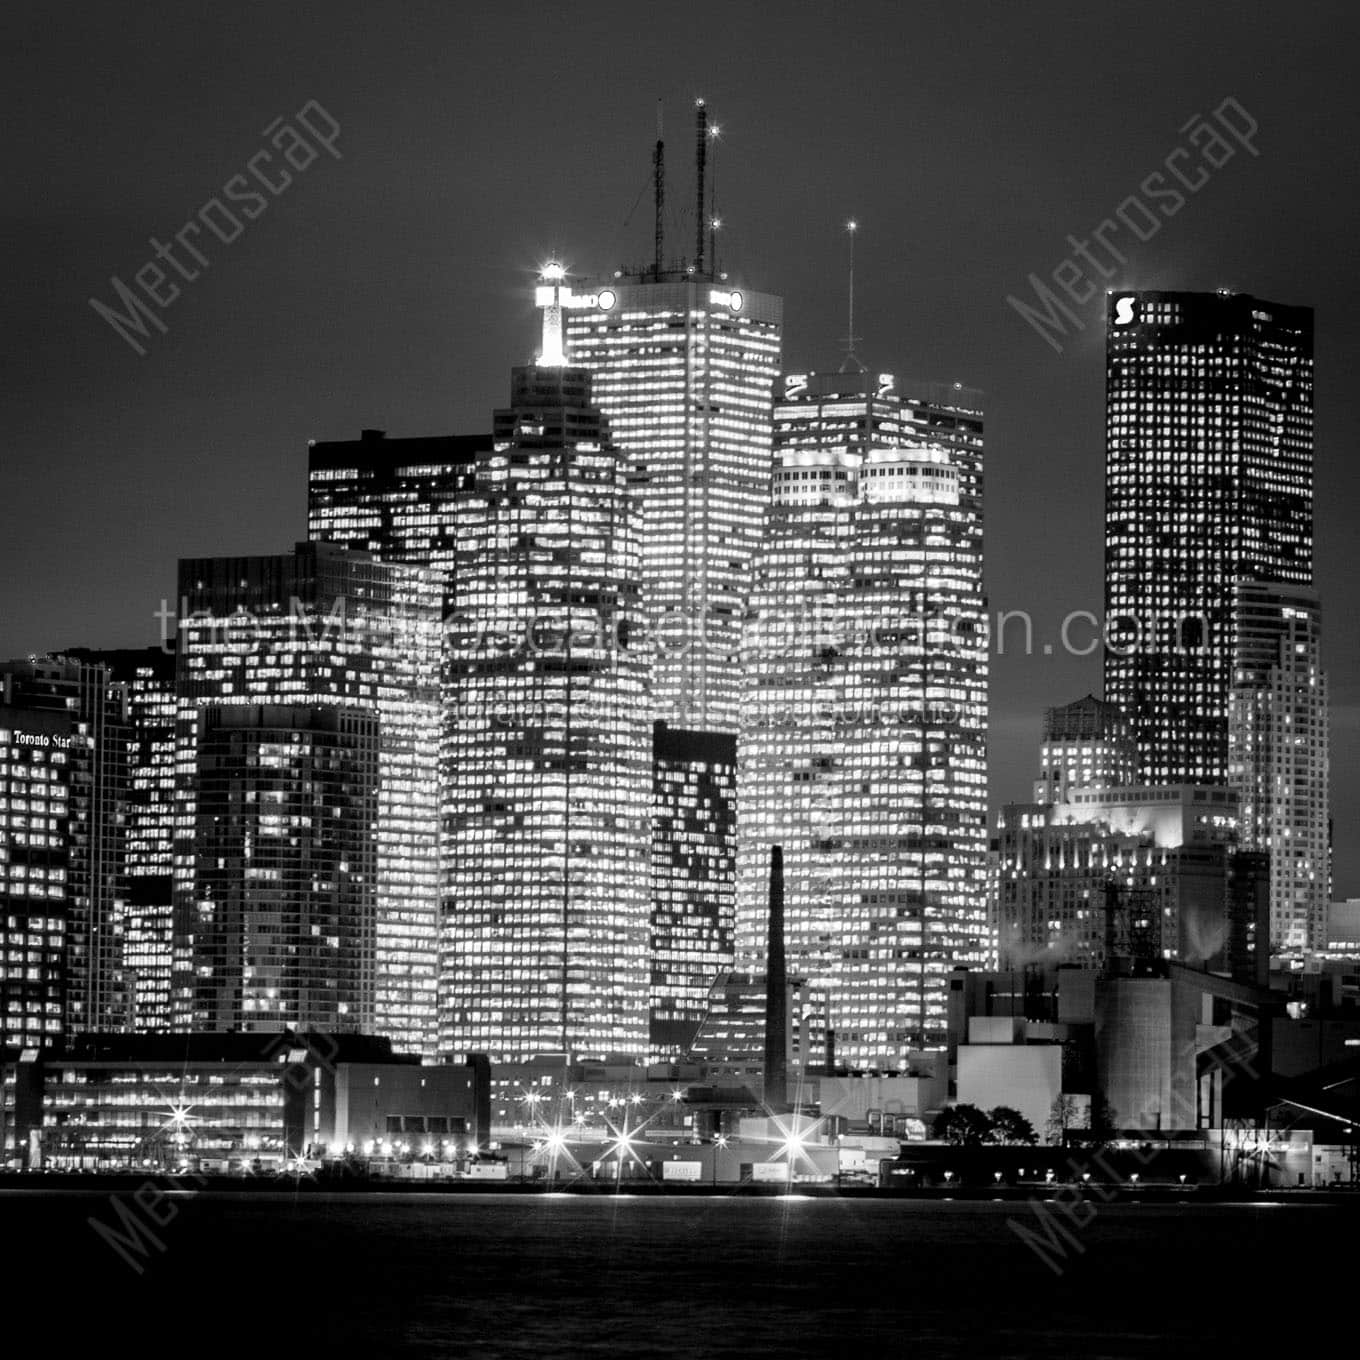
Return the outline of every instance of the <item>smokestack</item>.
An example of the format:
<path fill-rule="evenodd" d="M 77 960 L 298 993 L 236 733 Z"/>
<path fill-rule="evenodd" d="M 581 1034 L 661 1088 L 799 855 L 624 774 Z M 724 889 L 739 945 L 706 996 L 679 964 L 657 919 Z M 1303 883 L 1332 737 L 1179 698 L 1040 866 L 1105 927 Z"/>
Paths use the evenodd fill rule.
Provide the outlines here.
<path fill-rule="evenodd" d="M 771 847 L 768 918 L 764 1066 L 764 1097 L 766 1105 L 773 1109 L 785 1106 L 787 1101 L 787 980 L 784 941 L 784 888 L 782 846 Z"/>
<path fill-rule="evenodd" d="M 696 275 L 703 275 L 705 266 L 705 180 L 707 145 L 707 115 L 704 100 L 700 97 L 696 102 L 696 168 L 697 172 L 696 191 Z"/>

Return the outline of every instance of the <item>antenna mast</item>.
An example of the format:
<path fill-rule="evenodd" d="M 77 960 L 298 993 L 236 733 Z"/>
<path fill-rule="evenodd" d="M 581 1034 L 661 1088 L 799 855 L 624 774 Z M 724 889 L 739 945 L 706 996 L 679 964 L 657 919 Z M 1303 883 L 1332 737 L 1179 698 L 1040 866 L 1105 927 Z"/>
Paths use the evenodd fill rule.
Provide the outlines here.
<path fill-rule="evenodd" d="M 656 139 L 653 162 L 655 220 L 654 225 L 654 277 L 659 281 L 663 266 L 664 244 L 664 152 L 663 129 L 663 102 L 658 98 L 656 116 Z"/>
<path fill-rule="evenodd" d="M 709 175 L 709 243 L 708 252 L 710 269 L 716 275 L 719 269 L 717 246 L 717 231 L 721 227 L 716 196 L 716 146 L 721 133 L 720 126 L 716 122 L 708 127 L 708 137 L 713 146 L 713 153 L 711 171 Z"/>
<path fill-rule="evenodd" d="M 705 251 L 705 179 L 707 144 L 707 116 L 705 102 L 702 97 L 695 100 L 696 114 L 696 166 L 697 170 L 696 191 L 696 252 L 695 267 L 696 273 L 702 275 L 704 271 Z"/>
<path fill-rule="evenodd" d="M 854 332 L 854 300 L 855 296 L 854 275 L 854 242 L 858 226 L 857 219 L 851 218 L 846 223 L 846 229 L 849 239 L 848 310 L 848 332 L 845 340 L 846 356 L 842 363 L 840 371 L 844 372 L 853 365 L 859 372 L 865 372 L 864 367 L 855 352 L 855 346 L 858 339 Z"/>

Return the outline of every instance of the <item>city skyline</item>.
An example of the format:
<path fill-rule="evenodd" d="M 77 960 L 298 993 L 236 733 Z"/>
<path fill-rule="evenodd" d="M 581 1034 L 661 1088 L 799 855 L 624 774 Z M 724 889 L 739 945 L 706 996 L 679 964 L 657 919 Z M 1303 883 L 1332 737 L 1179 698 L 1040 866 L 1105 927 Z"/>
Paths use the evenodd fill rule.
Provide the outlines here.
<path fill-rule="evenodd" d="M 703 93 L 722 129 L 714 166 L 727 259 L 757 287 L 785 295 L 785 369 L 834 369 L 845 324 L 845 218 L 859 218 L 856 326 L 865 363 L 907 376 L 966 382 L 985 391 L 990 425 L 988 587 L 992 610 L 1029 609 L 1035 617 L 1036 655 L 993 658 L 990 814 L 1026 789 L 1043 708 L 1098 687 L 1099 657 L 1043 656 L 1067 613 L 1100 609 L 1103 335 L 1097 308 L 1084 308 L 1056 354 L 1005 301 L 1051 271 L 1147 174 L 1187 138 L 1181 125 L 1234 96 L 1260 125 L 1259 158 L 1242 149 L 1147 243 L 1105 234 L 1128 258 L 1106 287 L 1238 288 L 1317 309 L 1318 588 L 1341 619 L 1356 575 L 1352 532 L 1360 488 L 1345 451 L 1360 441 L 1360 412 L 1345 385 L 1360 359 L 1360 290 L 1343 241 L 1347 111 L 1324 140 L 1304 114 L 1317 98 L 1306 60 L 1326 61 L 1356 17 L 1339 7 L 1314 31 L 1265 17 L 1251 34 L 1174 6 L 1112 28 L 1097 15 L 1009 16 L 923 15 L 922 45 L 963 44 L 978 77 L 962 103 L 943 67 L 926 62 L 908 89 L 888 80 L 885 54 L 849 59 L 848 37 L 828 21 L 769 28 L 741 9 L 723 15 L 721 51 L 680 33 L 661 72 L 619 71 L 563 103 L 539 89 L 511 108 L 485 72 L 463 62 L 461 81 L 434 80 L 424 52 L 463 45 L 452 29 L 377 30 L 355 15 L 342 31 L 272 15 L 270 30 L 289 71 L 257 53 L 225 19 L 156 23 L 158 61 L 138 20 L 92 21 L 62 58 L 91 91 L 108 50 L 125 53 L 129 92 L 71 102 L 58 127 L 33 124 L 43 96 L 16 114 L 19 201 L 45 204 L 16 261 L 15 314 L 38 343 L 16 346 L 12 391 L 32 394 L 8 426 L 31 457 L 0 514 L 7 560 L 35 589 L 9 593 L 0 626 L 0 654 L 151 643 L 178 556 L 274 550 L 303 536 L 305 441 L 350 438 L 373 426 L 407 437 L 477 432 L 508 364 L 532 357 L 532 276 L 555 251 L 584 278 L 651 254 L 646 195 L 658 94 L 681 163 L 693 94 Z M 163 316 L 169 329 L 141 359 L 87 304 L 138 269 L 149 249 L 245 162 L 269 121 L 315 97 L 342 125 L 339 162 L 324 153 L 235 245 L 204 247 L 212 263 Z M 1352 772 L 1360 725 L 1360 637 L 1333 627 L 1323 643 L 1331 686 L 1338 896 L 1360 894 L 1360 856 L 1348 831 L 1360 818 L 1360 783 Z M 582 68 L 609 45 L 623 11 L 604 6 L 573 25 L 510 7 L 485 21 L 490 46 L 526 24 Z M 821 48 L 828 105 L 795 109 L 771 74 Z M 77 550 L 52 558 L 43 514 L 55 499 L 86 529 Z M 907 135 L 902 173 L 864 175 L 860 159 L 865 142 Z M 1069 78 L 1052 86 L 1015 51 L 1070 52 Z M 145 147 L 137 173 L 112 181 L 93 169 Z M 59 350 L 81 366 L 80 385 L 54 384 L 49 358 Z M 231 79 L 202 62 L 198 41 L 230 54 Z M 1038 111 L 1034 120 L 1005 120 L 1011 97 Z M 36 70 L 56 37 L 33 31 Z M 1266 71 L 1259 54 L 1270 47 L 1291 57 Z M 399 109 L 376 93 L 395 86 L 407 95 Z M 1208 43 L 1217 55 L 1211 68 L 1191 58 Z M 752 70 L 737 51 L 769 52 Z M 1032 532 L 1038 515 L 1062 534 Z M 690 192 L 676 169 L 676 205 Z M 1327 211 L 1304 211 L 1321 191 Z"/>
<path fill-rule="evenodd" d="M 6 440 L 0 556 L 0 1272 L 62 1355 L 158 1340 L 207 1358 L 250 1348 L 343 1355 L 839 1357 L 878 1354 L 1170 1357 L 1296 1350 L 1347 1297 L 1360 1195 L 1360 354 L 1360 107 L 1356 0 L 937 0 L 915 3 L 405 0 L 66 5 L 19 0 L 5 10 Z M 1271 1287 L 1244 1297 L 1249 1259 Z"/>

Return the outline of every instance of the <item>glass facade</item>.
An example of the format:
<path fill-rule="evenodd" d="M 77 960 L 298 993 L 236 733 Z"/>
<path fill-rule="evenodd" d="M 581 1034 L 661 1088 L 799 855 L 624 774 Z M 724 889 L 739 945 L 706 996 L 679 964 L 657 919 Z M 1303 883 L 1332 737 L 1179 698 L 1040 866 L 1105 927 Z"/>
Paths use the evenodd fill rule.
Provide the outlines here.
<path fill-rule="evenodd" d="M 1269 852 L 1271 858 L 1270 935 L 1273 946 L 1286 951 L 1326 949 L 1330 883 L 1328 694 L 1320 656 L 1320 623 L 1317 593 L 1307 588 L 1238 581 L 1234 590 L 1235 668 L 1229 707 L 1229 775 L 1243 796 L 1243 846 Z"/>
<path fill-rule="evenodd" d="M 29 751 L 29 757 L 14 764 L 9 778 L 24 780 L 24 791 L 7 796 L 9 859 L 7 894 L 13 898 L 44 898 L 51 907 L 60 884 L 65 901 L 62 1026 L 66 1032 L 117 1032 L 129 1027 L 129 996 L 122 964 L 126 920 L 125 829 L 128 801 L 129 722 L 127 688 L 112 679 L 107 668 L 64 657 L 43 657 L 0 664 L 0 701 L 37 719 L 40 714 L 60 715 L 68 730 L 44 728 L 45 740 L 31 744 L 19 723 L 14 749 Z M 35 784 L 45 776 L 62 789 L 54 798 L 45 798 Z M 52 912 L 42 914 L 48 928 L 35 931 L 53 939 Z"/>
<path fill-rule="evenodd" d="M 377 839 L 380 749 L 378 720 L 369 714 L 338 709 L 243 704 L 199 709 L 193 864 L 195 906 L 192 1026 L 195 1030 L 374 1032 L 376 1020 Z"/>
<path fill-rule="evenodd" d="M 66 966 L 65 948 L 70 906 L 71 817 L 69 745 L 72 739 L 71 721 L 65 712 L 44 712 L 15 704 L 7 682 L 0 691 L 0 762 L 4 763 L 0 801 L 0 1050 L 50 1046 L 63 1032 Z"/>
<path fill-rule="evenodd" d="M 931 402 L 901 395 L 891 374 L 786 375 L 776 408 L 774 495 L 755 571 L 744 644 L 747 683 L 739 744 L 738 952 L 757 966 L 765 951 L 766 870 L 772 845 L 784 846 L 787 968 L 826 996 L 837 1060 L 855 1066 L 901 1066 L 908 1052 L 945 1045 L 948 971 L 958 964 L 982 965 L 989 957 L 986 914 L 986 777 L 987 639 L 982 577 L 980 413 L 974 408 L 936 408 L 949 443 L 929 439 Z"/>
<path fill-rule="evenodd" d="M 68 649 L 65 655 L 86 663 L 105 666 L 113 680 L 122 684 L 127 691 L 129 728 L 127 813 L 125 827 L 126 912 L 122 940 L 122 965 L 131 1029 L 143 1032 L 166 1031 L 170 1026 L 170 986 L 172 941 L 175 702 L 173 646 L 138 649 Z"/>
<path fill-rule="evenodd" d="M 686 1054 L 706 1013 L 712 984 L 732 968 L 735 917 L 736 741 L 731 735 L 676 729 L 656 723 L 653 744 L 652 879 L 650 1034 L 653 1059 Z"/>
<path fill-rule="evenodd" d="M 769 490 L 771 447 L 771 394 L 781 358 L 782 300 L 733 286 L 722 275 L 676 272 L 653 277 L 621 274 L 579 293 L 568 287 L 540 285 L 538 301 L 548 315 L 558 307 L 568 361 L 591 373 L 593 397 L 627 459 L 629 481 L 638 506 L 643 598 L 653 659 L 652 716 L 679 727 L 733 733 L 737 729 L 740 687 L 739 652 L 742 615 Z"/>
<path fill-rule="evenodd" d="M 438 797 L 440 610 L 442 584 L 435 573 L 320 544 L 303 543 L 292 554 L 246 558 L 191 559 L 180 562 L 180 627 L 177 678 L 174 1017 L 177 1028 L 192 1028 L 197 921 L 204 907 L 196 888 L 194 845 L 201 708 L 208 706 L 264 704 L 339 709 L 377 718 L 379 748 L 376 957 L 374 1030 L 405 1052 L 434 1055 L 438 942 Z"/>
<path fill-rule="evenodd" d="M 432 567 L 446 580 L 454 561 L 454 508 L 456 497 L 469 478 L 475 451 L 489 447 L 490 435 L 390 439 L 380 430 L 365 430 L 360 440 L 319 442 L 309 445 L 308 538 L 371 554 L 383 560 Z"/>
<path fill-rule="evenodd" d="M 1236 633 L 1232 590 L 1237 579 L 1305 586 L 1312 581 L 1313 455 L 1313 321 L 1311 309 L 1274 304 L 1244 294 L 1146 292 L 1108 296 L 1106 418 L 1106 610 L 1105 697 L 1130 715 L 1138 744 L 1143 782 L 1222 783 L 1228 775 L 1229 697 L 1234 684 Z"/>
<path fill-rule="evenodd" d="M 648 1046 L 652 727 L 647 708 L 647 659 L 640 643 L 639 558 L 623 463 L 590 396 L 590 378 L 582 369 L 547 365 L 513 370 L 511 406 L 496 412 L 493 445 L 478 456 L 470 486 L 459 496 L 447 642 L 444 769 L 445 869 L 440 1047 L 444 1053 L 488 1052 L 493 1062 L 522 1061 L 544 1052 L 644 1057 Z"/>

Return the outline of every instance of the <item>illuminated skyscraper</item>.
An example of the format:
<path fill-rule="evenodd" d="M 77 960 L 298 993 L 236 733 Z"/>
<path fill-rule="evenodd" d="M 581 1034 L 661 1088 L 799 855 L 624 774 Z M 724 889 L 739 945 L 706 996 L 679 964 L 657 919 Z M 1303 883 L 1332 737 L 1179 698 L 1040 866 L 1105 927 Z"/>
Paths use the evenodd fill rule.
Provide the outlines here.
<path fill-rule="evenodd" d="M 1116 293 L 1108 297 L 1106 421 L 1106 609 L 1105 698 L 1123 708 L 1134 724 L 1144 782 L 1222 783 L 1228 776 L 1229 699 L 1235 674 L 1234 581 L 1243 580 L 1308 587 L 1312 580 L 1313 454 L 1313 322 L 1312 311 L 1222 291 L 1215 293 Z"/>
<path fill-rule="evenodd" d="M 308 538 L 370 553 L 384 561 L 433 567 L 446 579 L 454 559 L 454 507 L 457 495 L 470 477 L 474 453 L 490 445 L 490 435 L 390 439 L 380 430 L 365 430 L 359 440 L 315 442 L 308 449 Z"/>
<path fill-rule="evenodd" d="M 123 1031 L 129 1024 L 128 994 L 123 971 L 123 935 L 125 923 L 125 824 L 128 795 L 128 716 L 126 688 L 113 680 L 106 668 L 65 657 L 40 657 L 0 664 L 0 721 L 10 786 L 0 798 L 0 924 L 6 945 L 5 1032 L 49 1039 L 58 1033 Z"/>
<path fill-rule="evenodd" d="M 627 460 L 629 481 L 639 509 L 643 596 L 652 655 L 652 709 L 654 717 L 682 728 L 735 732 L 738 720 L 740 623 L 770 486 L 772 390 L 781 359 L 782 299 L 746 289 L 701 265 L 619 274 L 578 292 L 553 280 L 540 285 L 537 299 L 546 312 L 559 307 L 567 359 L 591 374 L 593 397 Z"/>
<path fill-rule="evenodd" d="M 639 561 L 622 460 L 590 395 L 589 375 L 564 365 L 550 318 L 539 366 L 514 369 L 510 407 L 496 412 L 493 444 L 477 458 L 471 484 L 458 501 L 448 640 L 444 792 L 445 868 L 440 1044 L 443 1053 L 488 1052 L 493 1062 L 520 1062 L 543 1052 L 644 1057 L 648 1047 L 652 728 L 646 701 L 647 659 L 640 645 Z"/>
<path fill-rule="evenodd" d="M 331 709 L 378 720 L 380 790 L 377 809 L 377 886 L 373 1029 L 403 1051 L 433 1054 L 435 1043 L 439 884 L 438 825 L 439 674 L 441 580 L 428 569 L 382 562 L 326 544 L 304 543 L 279 556 L 182 560 L 177 683 L 174 1021 L 178 1028 L 201 1028 L 219 1021 L 195 1008 L 204 968 L 217 966 L 198 955 L 199 938 L 211 929 L 214 907 L 201 891 L 193 844 L 198 833 L 197 776 L 201 740 L 200 711 L 209 706 L 266 705 Z"/>
<path fill-rule="evenodd" d="M 6 963 L 0 970 L 0 1051 L 51 1046 L 65 1033 L 66 941 L 72 910 L 70 881 L 73 844 L 71 797 L 72 768 L 68 756 L 73 724 L 66 710 L 32 705 L 13 693 L 9 676 L 0 674 L 0 757 L 6 772 L 4 796 L 0 801 L 0 944 Z"/>
<path fill-rule="evenodd" d="M 192 992 L 193 1028 L 202 1030 L 372 1032 L 375 1026 L 380 743 L 378 720 L 371 711 L 279 705 L 238 704 L 200 708 L 192 850 L 195 905 Z"/>
<path fill-rule="evenodd" d="M 651 972 L 650 1026 L 651 1050 L 655 1057 L 684 1055 L 708 1010 L 710 991 L 718 977 L 732 970 L 735 919 L 736 743 L 732 735 L 675 729 L 658 722 L 655 727 L 653 751 Z"/>
<path fill-rule="evenodd" d="M 748 676 L 739 747 L 738 953 L 761 958 L 770 847 L 783 845 L 788 968 L 827 996 L 837 1059 L 855 1065 L 898 1065 L 909 1051 L 945 1044 L 948 973 L 956 965 L 986 963 L 986 764 L 987 646 L 981 534 L 981 416 L 974 403 L 937 408 L 949 443 L 922 438 L 932 403 L 900 395 L 892 374 L 787 375 L 775 410 L 774 500 L 755 570 L 744 650 Z"/>
<path fill-rule="evenodd" d="M 122 967 L 128 998 L 130 1028 L 139 1031 L 162 1031 L 170 1027 L 170 989 L 172 944 L 174 781 L 176 703 L 174 686 L 175 660 L 173 648 L 160 646 L 137 649 L 68 649 L 62 654 L 81 661 L 106 667 L 112 680 L 124 686 L 127 694 L 129 732 L 125 875 L 126 912 L 122 936 Z"/>
<path fill-rule="evenodd" d="M 1237 582 L 1234 591 L 1235 670 L 1229 706 L 1229 761 L 1231 781 L 1243 792 L 1243 846 L 1271 853 L 1271 941 L 1283 950 L 1325 949 L 1330 892 L 1328 703 L 1326 679 L 1321 670 L 1317 592 L 1303 587 Z"/>

